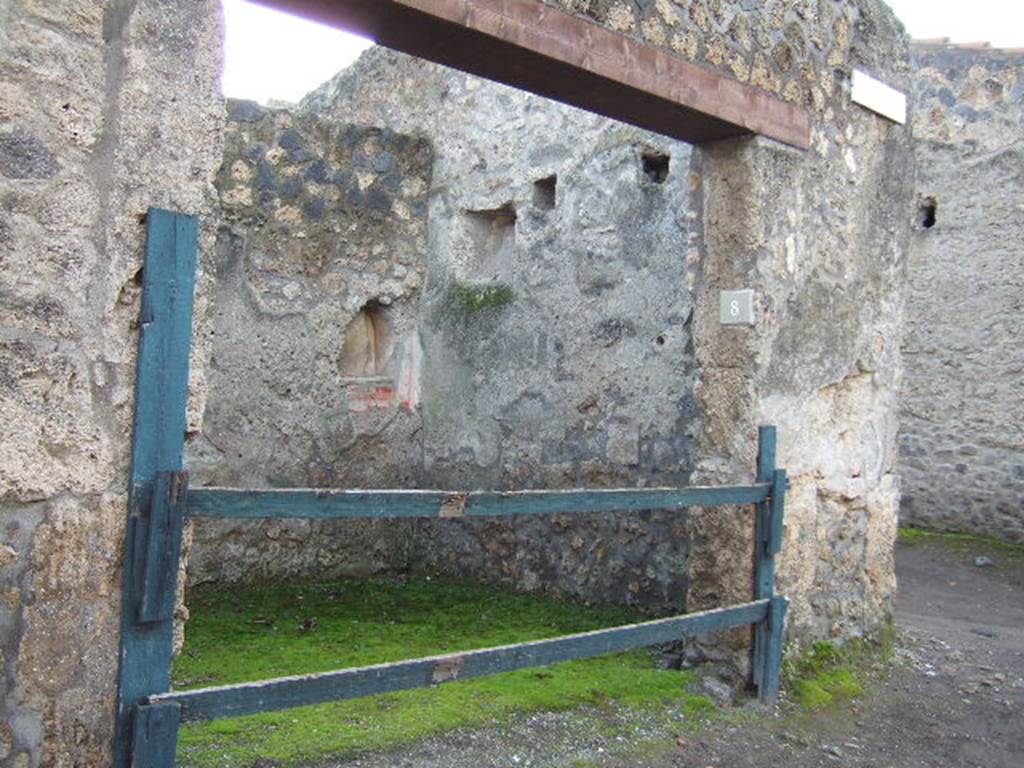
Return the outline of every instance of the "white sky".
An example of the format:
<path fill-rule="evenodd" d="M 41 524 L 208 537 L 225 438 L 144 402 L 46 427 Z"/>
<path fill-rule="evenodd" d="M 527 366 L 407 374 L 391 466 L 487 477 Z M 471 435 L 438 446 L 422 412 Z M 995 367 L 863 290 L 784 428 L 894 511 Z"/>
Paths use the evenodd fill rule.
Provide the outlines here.
<path fill-rule="evenodd" d="M 295 102 L 349 64 L 368 46 L 368 42 L 342 32 L 239 0 L 223 0 L 227 29 L 223 90 L 226 95 L 265 102 L 269 98 Z M 950 37 L 954 42 L 990 41 L 996 47 L 1024 47 L 1024 0 L 887 0 L 914 38 Z"/>
<path fill-rule="evenodd" d="M 1024 47 L 1024 2 L 1020 0 L 886 0 L 914 38 L 928 38 L 949 37 L 954 42 L 991 42 L 994 47 Z"/>
<path fill-rule="evenodd" d="M 355 60 L 371 43 L 335 29 L 239 0 L 223 0 L 226 28 L 223 92 L 230 97 L 251 99 L 264 103 L 269 98 L 295 102 Z"/>

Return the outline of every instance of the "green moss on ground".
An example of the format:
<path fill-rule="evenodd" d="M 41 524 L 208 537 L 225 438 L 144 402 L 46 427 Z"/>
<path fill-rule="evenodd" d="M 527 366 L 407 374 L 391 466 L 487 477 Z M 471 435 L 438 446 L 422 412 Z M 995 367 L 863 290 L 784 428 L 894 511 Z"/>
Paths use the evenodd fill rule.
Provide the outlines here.
<path fill-rule="evenodd" d="M 1016 560 L 1024 560 L 1024 544 L 1004 540 L 992 537 L 966 533 L 940 532 L 908 527 L 900 528 L 898 534 L 900 542 L 909 545 L 927 543 L 946 546 L 956 551 L 974 555 L 995 553 Z"/>
<path fill-rule="evenodd" d="M 891 626 L 885 629 L 878 641 L 853 640 L 840 647 L 824 641 L 816 642 L 799 654 L 787 657 L 784 662 L 783 675 L 790 700 L 804 708 L 815 709 L 864 695 L 866 684 L 891 662 L 893 657 L 894 631 Z"/>
<path fill-rule="evenodd" d="M 226 589 L 197 589 L 191 594 L 186 646 L 172 669 L 175 687 L 190 688 L 314 672 L 523 641 L 637 621 L 641 616 L 624 607 L 590 607 L 440 579 L 407 581 L 377 580 L 279 584 Z M 698 715 L 714 708 L 706 699 L 686 692 L 687 674 L 656 669 L 649 652 L 638 651 L 418 690 L 183 727 L 178 750 L 180 765 L 196 768 L 247 768 L 260 758 L 288 766 L 364 750 L 387 748 L 460 727 L 485 726 L 519 712 L 566 710 L 584 705 L 616 704 L 635 708 L 671 704 Z"/>
<path fill-rule="evenodd" d="M 841 667 L 836 669 L 819 673 L 812 678 L 799 680 L 795 682 L 791 690 L 791 695 L 794 701 L 805 708 L 819 708 L 840 700 L 854 698 L 863 694 L 864 690 L 851 670 Z"/>

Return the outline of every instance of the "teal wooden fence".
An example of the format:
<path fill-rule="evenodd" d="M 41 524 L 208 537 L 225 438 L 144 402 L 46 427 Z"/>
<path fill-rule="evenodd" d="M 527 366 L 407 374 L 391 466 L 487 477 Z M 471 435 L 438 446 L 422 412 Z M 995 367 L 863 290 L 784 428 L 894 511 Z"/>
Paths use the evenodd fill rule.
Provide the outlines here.
<path fill-rule="evenodd" d="M 409 490 L 256 490 L 190 487 L 182 463 L 198 227 L 193 217 L 154 208 L 148 213 L 123 601 L 121 653 L 114 759 L 117 768 L 172 768 L 179 724 L 283 709 L 447 683 L 456 680 L 612 653 L 741 626 L 754 627 L 753 681 L 762 700 L 772 700 L 778 695 L 786 599 L 774 593 L 774 561 L 781 548 L 786 476 L 775 464 L 776 429 L 760 428 L 755 482 L 742 486 L 505 492 Z M 191 517 L 276 518 L 319 518 L 458 517 L 584 513 L 620 513 L 631 510 L 704 508 L 725 505 L 752 505 L 755 536 L 753 600 L 744 604 L 549 639 L 370 666 L 187 691 L 170 691 L 174 601 L 184 520 Z"/>

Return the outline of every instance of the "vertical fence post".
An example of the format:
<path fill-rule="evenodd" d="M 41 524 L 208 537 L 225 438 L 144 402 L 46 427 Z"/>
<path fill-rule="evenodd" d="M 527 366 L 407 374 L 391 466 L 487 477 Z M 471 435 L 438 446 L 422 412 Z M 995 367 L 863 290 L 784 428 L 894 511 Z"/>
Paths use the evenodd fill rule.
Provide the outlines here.
<path fill-rule="evenodd" d="M 784 598 L 776 598 L 774 591 L 775 573 L 775 556 L 781 550 L 783 526 L 784 498 L 786 487 L 786 472 L 776 468 L 776 431 L 774 426 L 764 426 L 759 429 L 757 469 L 757 482 L 772 484 L 769 498 L 757 505 L 755 528 L 755 598 L 771 600 L 768 617 L 754 627 L 753 680 L 763 701 L 773 700 L 778 692 L 781 666 L 782 632 L 787 602 Z"/>
<path fill-rule="evenodd" d="M 174 768 L 176 747 L 181 707 L 176 702 L 154 704 L 145 704 L 137 707 L 133 719 L 131 768 Z"/>
<path fill-rule="evenodd" d="M 765 545 L 769 526 L 770 498 L 757 504 L 755 513 L 754 572 L 754 599 L 765 599 L 772 597 L 774 586 L 774 561 L 768 554 Z M 758 447 L 756 477 L 757 483 L 768 483 L 772 482 L 776 459 L 776 429 L 772 426 L 761 426 L 758 433 Z M 764 652 L 767 640 L 767 627 L 765 622 L 761 622 L 754 626 L 753 679 L 756 686 L 760 689 L 763 676 L 764 660 Z"/>
<path fill-rule="evenodd" d="M 174 596 L 179 562 L 186 479 L 181 471 L 186 425 L 186 409 L 199 223 L 194 217 L 152 208 L 147 215 L 147 225 L 134 410 L 134 423 L 123 580 L 120 658 L 113 761 L 114 768 L 172 765 L 177 728 L 175 713 L 165 708 L 157 710 L 142 706 L 147 696 L 169 690 L 173 635 Z M 133 736 L 140 740 L 133 748 Z"/>
<path fill-rule="evenodd" d="M 764 622 L 767 626 L 763 673 L 758 685 L 759 698 L 765 702 L 773 702 L 777 697 L 780 689 L 784 623 L 789 601 L 784 597 L 775 596 L 771 600 L 768 615 Z"/>

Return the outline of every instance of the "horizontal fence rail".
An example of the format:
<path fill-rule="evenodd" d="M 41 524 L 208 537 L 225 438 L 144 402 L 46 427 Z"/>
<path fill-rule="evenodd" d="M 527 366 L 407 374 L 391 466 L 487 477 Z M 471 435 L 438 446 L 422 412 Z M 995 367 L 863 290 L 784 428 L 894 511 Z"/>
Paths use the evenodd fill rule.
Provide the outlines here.
<path fill-rule="evenodd" d="M 754 504 L 767 500 L 772 487 L 771 483 L 758 483 L 746 486 L 589 490 L 545 490 L 508 492 L 476 491 L 463 493 L 431 490 L 357 490 L 289 489 L 259 490 L 220 488 L 192 488 L 187 491 L 186 514 L 190 517 L 245 518 L 347 518 L 460 517 L 571 513 L 588 513 Z"/>
<path fill-rule="evenodd" d="M 286 677 L 247 683 L 163 694 L 149 697 L 148 705 L 179 704 L 181 723 L 240 716 L 423 687 L 465 679 L 619 652 L 660 643 L 677 641 L 690 636 L 757 623 L 768 617 L 772 601 L 765 599 L 730 607 L 537 641 L 309 675 Z"/>

